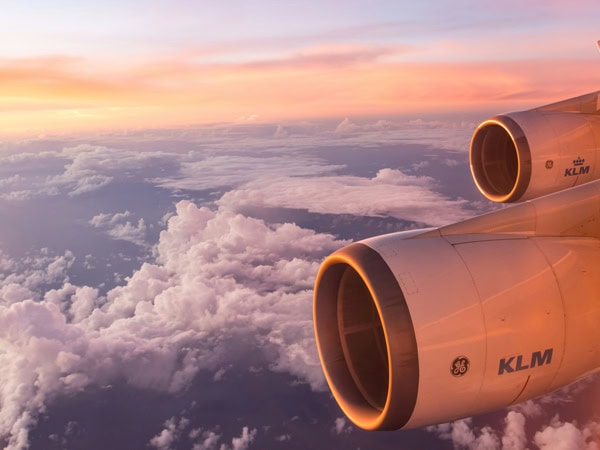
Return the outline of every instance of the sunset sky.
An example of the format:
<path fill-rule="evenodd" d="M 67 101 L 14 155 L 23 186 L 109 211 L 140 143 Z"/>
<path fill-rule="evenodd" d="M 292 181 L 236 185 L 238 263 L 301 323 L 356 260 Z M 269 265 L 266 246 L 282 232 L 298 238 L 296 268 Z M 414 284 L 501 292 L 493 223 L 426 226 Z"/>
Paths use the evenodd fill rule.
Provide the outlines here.
<path fill-rule="evenodd" d="M 501 207 L 482 198 L 471 179 L 468 152 L 473 130 L 486 118 L 503 112 L 527 109 L 600 89 L 600 0 L 215 0 L 25 0 L 1 3 L 0 12 L 0 447 L 7 450 L 116 449 L 194 450 L 417 449 L 453 450 L 598 449 L 600 441 L 600 374 L 534 400 L 446 424 L 395 433 L 370 433 L 351 425 L 330 394 L 319 360 L 313 325 L 313 288 L 321 262 L 336 249 L 373 236 L 458 222 Z M 410 264 L 436 273 L 417 282 L 450 287 L 454 272 L 423 237 L 423 253 Z M 482 266 L 499 275 L 493 286 L 522 288 L 524 258 L 513 263 L 482 257 Z M 521 355 L 515 303 L 528 300 L 527 288 L 511 301 L 505 355 Z M 413 296 L 450 315 L 463 293 L 445 289 L 442 297 Z M 441 322 L 422 320 L 412 314 L 422 349 L 437 346 L 425 331 Z M 525 333 L 541 343 L 547 330 L 535 316 Z M 471 356 L 472 367 L 484 363 L 458 347 L 471 339 L 458 339 L 446 367 L 459 355 Z M 482 303 L 502 297 L 472 278 Z M 595 244 L 567 234 L 556 245 L 589 247 Z M 455 378 L 445 369 L 438 380 L 456 390 Z M 463 243 L 474 256 L 478 243 L 469 235 Z M 549 370 L 575 358 L 566 352 Z M 587 266 L 586 257 L 574 262 L 574 272 Z M 573 151 L 566 132 L 559 144 Z"/>
<path fill-rule="evenodd" d="M 600 58 L 596 46 L 600 5 L 596 0 L 560 1 L 475 1 L 471 0 L 410 2 L 397 0 L 243 1 L 138 0 L 93 2 L 32 0 L 27 2 L 5 2 L 0 17 L 0 134 L 57 133 L 104 128 L 142 128 L 215 122 L 272 121 L 326 117 L 382 116 L 465 110 L 524 108 L 598 89 Z"/>

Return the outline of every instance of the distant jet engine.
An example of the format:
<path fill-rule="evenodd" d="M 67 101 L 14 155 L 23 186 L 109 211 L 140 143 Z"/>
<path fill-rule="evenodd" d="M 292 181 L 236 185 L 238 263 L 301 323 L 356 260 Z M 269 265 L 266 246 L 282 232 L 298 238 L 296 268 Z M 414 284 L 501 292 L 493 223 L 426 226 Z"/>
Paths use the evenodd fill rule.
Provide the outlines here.
<path fill-rule="evenodd" d="M 344 413 L 358 426 L 368 430 L 412 428 L 448 421 L 502 408 L 550 392 L 600 368 L 600 184 L 599 180 L 441 228 L 388 234 L 354 243 L 328 256 L 319 270 L 314 291 L 314 325 L 319 356 L 329 387 Z M 596 144 L 600 139 L 597 117 L 591 114 L 598 95 L 592 94 L 545 108 L 498 117 L 481 125 L 474 134 L 471 152 L 472 170 L 479 188 L 488 197 L 502 202 L 523 199 L 600 176 L 596 166 Z M 566 112 L 571 104 L 577 104 L 579 113 Z"/>
<path fill-rule="evenodd" d="M 504 114 L 485 121 L 477 129 L 472 137 L 470 153 L 470 164 L 475 183 L 484 196 L 495 202 L 512 202 L 530 199 L 578 185 L 600 178 L 600 110 L 599 91 L 586 95 L 531 110 Z"/>

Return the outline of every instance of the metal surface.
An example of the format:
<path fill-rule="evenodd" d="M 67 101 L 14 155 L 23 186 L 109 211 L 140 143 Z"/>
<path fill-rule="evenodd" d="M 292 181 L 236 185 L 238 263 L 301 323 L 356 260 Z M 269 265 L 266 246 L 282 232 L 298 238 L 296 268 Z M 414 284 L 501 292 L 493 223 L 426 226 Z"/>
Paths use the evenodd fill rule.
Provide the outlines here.
<path fill-rule="evenodd" d="M 600 180 L 573 187 L 600 175 L 596 162 L 600 137 L 597 92 L 530 111 L 499 116 L 481 125 L 473 139 L 474 148 L 483 147 L 483 154 L 470 156 L 477 185 L 492 200 L 503 201 L 530 198 L 562 188 L 556 193 L 444 227 L 377 236 L 343 248 L 327 258 L 320 269 L 315 286 L 314 309 L 315 332 L 319 355 L 330 389 L 345 414 L 359 427 L 371 430 L 420 427 L 494 410 L 552 391 L 600 368 Z"/>
<path fill-rule="evenodd" d="M 473 178 L 480 192 L 490 200 L 498 202 L 511 202 L 527 200 L 585 183 L 600 178 L 600 116 L 596 109 L 598 105 L 598 92 L 531 110 L 504 114 L 485 121 L 475 130 L 470 146 L 470 162 Z"/>

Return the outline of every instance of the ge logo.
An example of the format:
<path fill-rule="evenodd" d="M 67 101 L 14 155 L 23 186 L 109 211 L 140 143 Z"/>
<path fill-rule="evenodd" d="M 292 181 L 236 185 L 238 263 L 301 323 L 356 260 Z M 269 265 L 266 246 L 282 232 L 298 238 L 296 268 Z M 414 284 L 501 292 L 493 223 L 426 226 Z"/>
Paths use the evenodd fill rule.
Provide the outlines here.
<path fill-rule="evenodd" d="M 458 377 L 465 375 L 469 368 L 470 364 L 469 359 L 464 356 L 460 356 L 455 358 L 451 366 L 451 372 L 453 376 Z"/>

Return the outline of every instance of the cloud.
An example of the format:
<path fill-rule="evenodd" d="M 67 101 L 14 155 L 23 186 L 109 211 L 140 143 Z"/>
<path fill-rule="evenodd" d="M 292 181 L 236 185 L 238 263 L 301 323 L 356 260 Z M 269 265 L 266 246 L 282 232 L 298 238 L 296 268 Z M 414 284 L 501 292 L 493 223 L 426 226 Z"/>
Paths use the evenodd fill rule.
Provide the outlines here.
<path fill-rule="evenodd" d="M 194 428 L 188 431 L 191 425 L 191 421 L 182 414 L 180 417 L 172 417 L 164 422 L 163 428 L 160 432 L 150 439 L 148 445 L 158 450 L 172 450 L 176 448 L 181 448 L 181 439 L 188 438 L 192 446 L 192 450 L 247 450 L 257 435 L 257 430 L 245 426 L 242 428 L 240 436 L 235 436 L 231 438 L 231 445 L 224 443 L 218 444 L 223 435 L 211 430 L 204 430 L 201 428 Z"/>
<path fill-rule="evenodd" d="M 379 120 L 368 122 L 357 122 L 346 117 L 336 127 L 334 133 L 339 137 L 351 137 L 359 143 L 366 143 L 367 140 L 380 145 L 384 143 L 388 144 L 404 142 L 428 145 L 438 149 L 454 150 L 467 153 L 471 137 L 478 123 L 457 118 L 457 120 L 440 120 L 416 119 L 403 120 L 399 119 L 391 120 Z"/>
<path fill-rule="evenodd" d="M 6 178 L 0 178 L 0 189 L 4 189 L 8 187 L 10 187 L 16 184 L 20 184 L 22 181 L 22 177 L 19 173 L 14 175 Z"/>
<path fill-rule="evenodd" d="M 202 431 L 201 429 L 193 430 L 193 434 L 189 437 L 196 438 L 200 437 L 200 441 L 193 444 L 192 450 L 247 450 L 257 435 L 257 430 L 244 426 L 239 437 L 232 437 L 230 446 L 223 442 L 219 447 L 218 443 L 222 436 L 212 431 Z"/>
<path fill-rule="evenodd" d="M 348 424 L 348 420 L 344 417 L 337 417 L 335 421 L 334 430 L 337 435 L 343 434 L 344 433 L 348 433 L 352 431 L 352 429 Z"/>
<path fill-rule="evenodd" d="M 89 222 L 94 228 L 103 229 L 107 235 L 116 240 L 128 241 L 140 246 L 146 246 L 145 238 L 146 232 L 146 227 L 144 219 L 140 218 L 136 225 L 126 219 L 132 215 L 128 210 L 122 213 L 108 214 L 102 213 L 94 216 Z"/>
<path fill-rule="evenodd" d="M 241 436 L 233 438 L 231 448 L 221 444 L 220 450 L 246 450 L 253 441 L 257 433 L 256 429 L 249 430 L 248 426 L 243 428 Z"/>
<path fill-rule="evenodd" d="M 387 120 L 379 120 L 374 123 L 358 124 L 352 121 L 347 117 L 336 126 L 335 131 L 336 134 L 355 134 L 367 132 L 372 131 L 378 131 L 391 129 L 395 129 L 394 123 Z"/>
<path fill-rule="evenodd" d="M 212 431 L 204 431 L 201 435 L 201 440 L 193 445 L 192 450 L 216 450 L 218 445 L 218 441 L 219 441 L 222 435 L 216 433 Z M 194 439 L 194 438 L 198 437 L 194 434 L 190 434 L 190 437 Z"/>
<path fill-rule="evenodd" d="M 12 191 L 8 193 L 1 193 L 0 196 L 1 199 L 11 201 L 24 201 L 30 199 L 32 196 L 32 192 L 27 190 L 19 190 L 15 191 Z"/>
<path fill-rule="evenodd" d="M 547 427 L 540 431 L 536 432 L 534 439 L 535 444 L 542 450 L 546 449 L 559 450 L 597 450 L 600 437 L 600 424 L 592 422 L 581 428 L 578 427 L 576 423 L 566 422 L 561 422 L 556 415 Z"/>
<path fill-rule="evenodd" d="M 527 438 L 525 431 L 525 416 L 521 413 L 513 411 L 509 411 L 505 419 L 505 425 L 504 434 L 502 437 L 502 450 L 522 450 L 526 448 Z"/>
<path fill-rule="evenodd" d="M 47 288 L 59 284 L 63 284 L 69 281 L 68 271 L 72 266 L 75 260 L 73 253 L 67 250 L 63 255 L 51 256 L 46 248 L 42 248 L 39 254 L 28 256 L 20 260 L 12 259 L 0 252 L 0 284 L 3 294 L 2 299 L 6 304 L 17 302 L 19 297 L 27 298 L 40 299 L 40 293 L 35 291 L 43 288 Z M 15 297 L 15 291 L 22 293 Z M 24 294 L 26 289 L 29 295 Z"/>
<path fill-rule="evenodd" d="M 331 175 L 339 166 L 328 165 L 315 158 L 301 156 L 300 163 L 288 165 L 291 158 L 266 156 L 267 164 L 258 157 L 217 157 L 200 151 L 170 158 L 191 164 L 180 180 L 191 179 L 205 169 L 209 175 L 197 187 L 216 186 L 223 181 L 219 170 L 228 168 L 233 176 L 239 169 L 238 188 L 224 196 L 217 210 L 202 208 L 188 201 L 178 202 L 175 214 L 164 218 L 166 229 L 162 231 L 155 251 L 156 259 L 142 265 L 120 285 L 102 296 L 97 288 L 74 285 L 67 275 L 75 259 L 71 252 L 55 255 L 44 249 L 37 255 L 15 260 L 0 253 L 0 362 L 5 369 L 0 375 L 0 435 L 8 437 L 11 450 L 26 444 L 28 431 L 34 426 L 40 414 L 55 397 L 76 394 L 91 386 L 104 386 L 120 379 L 135 387 L 173 393 L 185 390 L 199 372 L 208 372 L 216 382 L 231 373 L 258 369 L 284 372 L 320 391 L 325 385 L 315 348 L 312 320 L 312 286 L 321 258 L 347 242 L 290 224 L 270 225 L 239 213 L 245 206 L 270 205 L 307 208 L 319 212 L 344 212 L 352 214 L 395 215 L 421 221 L 455 220 L 451 214 L 464 215 L 461 201 L 446 198 L 435 192 L 435 180 L 387 168 L 371 178 Z M 127 178 L 128 172 L 145 171 L 156 161 L 167 161 L 158 153 L 137 157 L 125 149 L 121 154 L 108 147 L 84 146 L 57 153 L 53 158 L 66 162 L 68 175 L 55 182 L 65 192 L 75 192 L 79 179 L 96 174 Z M 473 448 L 486 445 L 521 445 L 519 414 L 530 417 L 524 409 L 515 409 L 506 420 L 504 433 L 474 426 L 471 421 L 447 427 L 447 434 Z M 144 224 L 129 210 L 93 215 L 88 224 L 117 239 L 143 240 Z M 402 124 L 390 122 L 374 123 L 371 133 L 356 140 L 351 131 L 337 135 L 332 128 L 322 134 L 295 141 L 290 151 L 313 146 L 320 139 L 346 139 L 366 148 L 382 133 L 395 132 Z M 193 443 L 206 448 L 243 448 L 255 439 L 252 428 L 230 442 L 218 430 L 198 432 Z M 174 429 L 169 422 L 155 434 L 154 446 L 172 446 L 194 430 L 178 429 L 182 418 L 175 418 Z M 346 423 L 338 419 L 335 429 L 348 430 Z M 243 169 L 261 174 L 256 180 L 246 175 Z M 312 177 L 312 171 L 328 176 Z"/>
<path fill-rule="evenodd" d="M 65 147 L 60 156 L 71 161 L 65 166 L 63 174 L 50 177 L 45 181 L 45 189 L 52 188 L 69 189 L 69 196 L 76 196 L 99 190 L 117 178 L 130 178 L 132 173 L 165 162 L 165 158 L 172 162 L 174 156 L 159 152 L 138 152 L 84 144 L 73 147 Z"/>
<path fill-rule="evenodd" d="M 199 371 L 217 372 L 234 364 L 239 372 L 260 365 L 271 370 L 287 372 L 318 390 L 324 389 L 325 384 L 316 352 L 312 323 L 312 284 L 322 257 L 347 242 L 290 224 L 270 226 L 260 221 L 223 209 L 212 211 L 182 200 L 160 236 L 155 264 L 145 263 L 122 285 L 101 296 L 96 288 L 70 284 L 66 272 L 73 259 L 71 254 L 56 256 L 44 254 L 21 261 L 4 258 L 3 266 L 8 269 L 19 267 L 24 269 L 4 277 L 0 285 L 3 300 L 0 304 L 0 400 L 0 435 L 8 438 L 8 449 L 22 448 L 27 441 L 28 430 L 35 425 L 39 413 L 56 396 L 76 393 L 91 385 L 103 386 L 120 379 L 138 388 L 175 392 L 185 389 Z M 178 418 L 174 426 L 169 422 L 152 442 L 156 448 L 166 447 L 177 435 L 181 422 Z M 224 449 L 244 449 L 253 441 L 256 430 L 244 429 L 242 435 L 220 446 Z M 94 218 L 97 224 L 115 223 L 131 217 L 128 212 Z"/>
<path fill-rule="evenodd" d="M 177 166 L 182 156 L 175 152 L 169 153 L 155 150 L 147 152 L 85 144 L 68 146 L 59 151 L 48 151 L 36 153 L 25 151 L 0 157 L 4 173 L 19 172 L 19 174 L 0 179 L 0 197 L 6 200 L 21 201 L 35 197 L 54 196 L 67 193 L 71 198 L 95 192 L 116 181 L 129 180 L 136 176 L 142 176 L 157 167 L 163 168 Z"/>
<path fill-rule="evenodd" d="M 451 441 L 455 449 L 482 450 L 493 450 L 500 449 L 500 442 L 496 434 L 492 428 L 488 426 L 481 428 L 474 428 L 472 424 L 472 419 L 468 418 L 450 423 L 427 427 L 427 430 L 434 432 L 442 439 Z"/>
<path fill-rule="evenodd" d="M 170 450 L 172 445 L 177 442 L 182 432 L 189 424 L 189 420 L 184 417 L 178 418 L 172 417 L 165 422 L 163 430 L 157 435 L 150 440 L 149 445 L 159 450 Z"/>
<path fill-rule="evenodd" d="M 322 159 L 300 155 L 286 156 L 239 156 L 233 155 L 223 156 L 217 155 L 190 162 L 184 162 L 177 177 L 173 178 L 155 179 L 154 182 L 161 187 L 173 189 L 186 189 L 199 190 L 230 186 L 237 186 L 253 180 L 258 174 L 265 177 L 290 176 L 298 177 L 307 176 L 312 176 L 330 173 L 343 167 L 324 164 Z"/>
<path fill-rule="evenodd" d="M 225 193 L 218 203 L 227 209 L 241 210 L 245 207 L 259 206 L 297 208 L 319 213 L 348 214 L 363 216 L 393 217 L 430 225 L 442 225 L 462 220 L 473 214 L 461 208 L 468 203 L 461 199 L 450 199 L 434 191 L 435 182 L 431 177 L 408 175 L 399 170 L 387 168 L 380 170 L 373 179 L 353 176 L 323 176 L 316 178 L 274 177 L 254 180 L 239 188 Z"/>
<path fill-rule="evenodd" d="M 533 400 L 512 406 L 507 412 L 503 422 L 503 429 L 488 426 L 480 427 L 475 426 L 472 418 L 463 419 L 448 423 L 427 427 L 426 430 L 434 433 L 443 440 L 450 441 L 456 450 L 526 450 L 534 443 L 537 449 L 568 450 L 597 450 L 600 443 L 600 424 L 592 420 L 581 425 L 574 421 L 561 421 L 555 413 L 556 407 L 572 401 L 572 394 L 580 391 L 595 379 L 593 377 L 580 380 L 559 390 Z M 546 414 L 550 414 L 550 420 L 538 430 L 539 419 Z M 533 434 L 533 441 L 529 440 Z"/>

